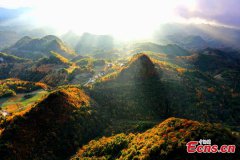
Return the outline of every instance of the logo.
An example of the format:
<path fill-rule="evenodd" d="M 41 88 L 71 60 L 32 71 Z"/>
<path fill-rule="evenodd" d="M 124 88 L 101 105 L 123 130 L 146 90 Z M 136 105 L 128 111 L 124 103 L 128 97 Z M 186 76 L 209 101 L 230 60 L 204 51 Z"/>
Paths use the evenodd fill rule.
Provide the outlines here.
<path fill-rule="evenodd" d="M 198 141 L 191 141 L 186 144 L 187 148 L 187 152 L 190 153 L 235 153 L 236 147 L 235 145 L 223 145 L 219 146 L 214 144 L 214 145 L 211 144 L 211 140 L 209 139 L 207 140 L 201 139 Z"/>

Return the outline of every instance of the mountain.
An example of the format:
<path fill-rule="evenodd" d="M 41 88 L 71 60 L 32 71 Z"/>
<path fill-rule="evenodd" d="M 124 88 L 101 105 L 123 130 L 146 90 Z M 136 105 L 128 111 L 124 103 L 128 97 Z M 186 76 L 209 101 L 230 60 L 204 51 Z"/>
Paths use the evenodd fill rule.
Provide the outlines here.
<path fill-rule="evenodd" d="M 127 67 L 123 68 L 119 74 L 117 78 L 118 79 L 124 81 L 129 80 L 133 80 L 137 81 L 138 80 L 142 80 L 152 78 L 160 78 L 157 76 L 159 76 L 157 71 L 154 65 L 148 56 L 144 54 L 136 54 L 138 55 L 134 55 L 132 59 L 131 59 L 127 65 Z"/>
<path fill-rule="evenodd" d="M 18 41 L 12 46 L 8 48 L 3 50 L 4 52 L 20 57 L 32 59 L 37 59 L 46 56 L 48 57 L 49 56 L 49 52 L 53 51 L 58 53 L 62 56 L 67 58 L 71 58 L 74 57 L 75 53 L 75 52 L 63 43 L 60 39 L 55 36 L 51 35 L 49 35 L 39 39 L 33 39 L 29 37 L 26 36 L 21 39 Z"/>
<path fill-rule="evenodd" d="M 101 129 L 104 124 L 101 119 L 101 116 L 95 112 L 97 105 L 85 92 L 78 88 L 69 86 L 70 87 L 61 88 L 49 94 L 46 98 L 39 102 L 28 112 L 13 119 L 0 135 L 0 155 L 1 159 L 17 159 L 21 160 L 26 159 L 53 159 L 63 160 L 75 153 L 76 149 L 89 140 L 98 136 L 101 131 Z"/>
<path fill-rule="evenodd" d="M 164 159 L 168 160 L 173 159 L 184 159 L 189 160 L 193 159 L 198 160 L 207 159 L 205 160 L 217 159 L 221 160 L 236 159 L 239 157 L 239 150 L 238 146 L 240 145 L 239 141 L 229 131 L 218 125 L 214 125 L 207 123 L 202 123 L 195 121 L 185 119 L 173 118 L 169 118 L 152 128 L 142 133 L 125 135 L 126 134 L 118 134 L 111 137 L 104 137 L 97 140 L 91 140 L 88 144 L 83 146 L 71 160 L 84 159 L 128 159 L 126 160 L 135 159 L 142 159 L 146 160 L 149 159 L 160 160 Z M 186 144 L 190 141 L 198 141 L 201 139 L 210 139 L 213 144 L 221 145 L 226 144 L 235 144 L 237 151 L 234 153 L 224 154 L 214 153 L 204 154 L 194 153 L 190 154 L 186 152 Z"/>
<path fill-rule="evenodd" d="M 165 88 L 161 83 L 160 74 L 161 70 L 160 68 L 156 69 L 155 66 L 147 55 L 143 54 L 138 54 L 133 57 L 126 66 L 111 74 L 105 76 L 101 79 L 99 83 L 94 84 L 92 90 L 90 90 L 90 95 L 103 107 L 102 111 L 106 113 L 106 115 L 111 116 L 108 118 L 113 118 L 132 119 L 136 120 L 141 118 L 142 120 L 159 118 L 167 116 L 166 111 L 166 104 L 165 106 L 166 97 L 164 94 Z"/>
<path fill-rule="evenodd" d="M 154 43 L 148 42 L 144 43 L 137 43 L 135 44 L 131 47 L 134 53 L 149 51 L 157 53 L 163 53 L 168 55 L 169 56 L 186 56 L 191 54 L 186 50 L 182 48 L 177 45 L 173 44 L 163 45 L 159 45 Z"/>
<path fill-rule="evenodd" d="M 88 33 L 84 33 L 80 38 L 78 42 L 75 47 L 76 52 L 80 54 L 95 54 L 104 52 L 108 52 L 112 50 L 114 46 L 114 41 L 112 37 L 108 35 L 96 35 Z"/>

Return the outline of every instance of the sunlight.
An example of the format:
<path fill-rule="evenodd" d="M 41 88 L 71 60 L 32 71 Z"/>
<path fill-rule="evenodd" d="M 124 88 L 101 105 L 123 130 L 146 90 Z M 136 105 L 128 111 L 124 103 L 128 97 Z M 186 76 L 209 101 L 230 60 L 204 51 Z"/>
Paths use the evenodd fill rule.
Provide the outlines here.
<path fill-rule="evenodd" d="M 89 32 L 97 34 L 110 34 L 115 36 L 121 39 L 131 39 L 146 38 L 150 36 L 157 27 L 161 24 L 168 22 L 173 22 L 177 21 L 178 17 L 174 12 L 177 6 L 182 6 L 194 9 L 194 0 L 188 0 L 182 1 L 170 0 L 166 1 L 160 0 L 141 1 L 133 0 L 130 1 L 124 0 L 119 1 L 115 0 L 93 0 L 83 1 L 72 0 L 68 1 L 43 1 L 34 4 L 34 10 L 30 14 L 34 19 L 34 23 L 38 26 L 49 26 L 55 28 L 58 32 L 63 33 L 71 30 L 75 32 L 80 34 L 84 32 Z M 55 6 L 54 8 L 51 6 Z"/>

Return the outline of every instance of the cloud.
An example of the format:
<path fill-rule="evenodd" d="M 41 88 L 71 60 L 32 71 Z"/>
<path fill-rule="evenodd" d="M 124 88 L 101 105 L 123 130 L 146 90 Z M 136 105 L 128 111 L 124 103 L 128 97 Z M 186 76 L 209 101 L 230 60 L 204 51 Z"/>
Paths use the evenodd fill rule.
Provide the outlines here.
<path fill-rule="evenodd" d="M 187 19 L 198 18 L 204 19 L 210 21 L 212 21 L 225 25 L 237 27 L 240 27 L 240 19 L 239 0 L 196 0 L 196 5 L 194 9 L 188 8 L 181 6 L 177 7 L 176 12 L 178 15 Z"/>

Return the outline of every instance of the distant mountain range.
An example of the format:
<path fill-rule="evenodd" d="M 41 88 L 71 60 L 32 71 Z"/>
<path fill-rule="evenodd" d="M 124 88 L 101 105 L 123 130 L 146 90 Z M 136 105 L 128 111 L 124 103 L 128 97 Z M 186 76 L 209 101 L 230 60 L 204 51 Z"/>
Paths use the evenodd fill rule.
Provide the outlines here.
<path fill-rule="evenodd" d="M 29 37 L 24 37 L 18 41 L 12 46 L 8 48 L 3 50 L 3 52 L 9 53 L 9 54 L 24 58 L 33 59 L 37 59 L 45 56 L 49 56 L 51 51 L 52 51 L 56 52 L 65 57 L 69 58 L 74 57 L 75 54 L 76 56 L 76 53 L 59 39 L 58 37 L 50 35 L 49 35 L 39 39 L 33 39 Z"/>
<path fill-rule="evenodd" d="M 189 49 L 204 49 L 205 47 L 222 48 L 231 47 L 236 49 L 240 49 L 238 43 L 240 39 L 240 30 L 238 29 L 220 26 L 217 26 L 205 24 L 189 24 L 173 23 L 169 23 L 171 24 L 167 24 L 163 25 L 155 32 L 154 37 L 155 42 L 160 43 L 175 43 L 181 46 L 182 47 Z"/>

